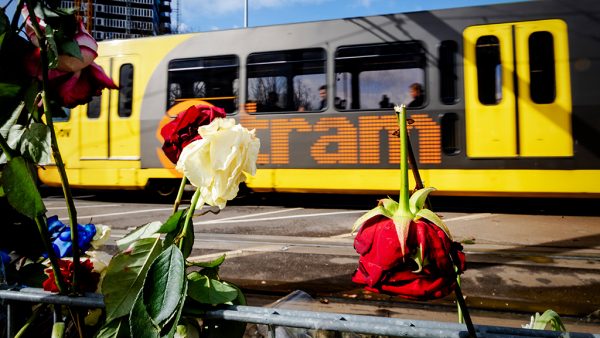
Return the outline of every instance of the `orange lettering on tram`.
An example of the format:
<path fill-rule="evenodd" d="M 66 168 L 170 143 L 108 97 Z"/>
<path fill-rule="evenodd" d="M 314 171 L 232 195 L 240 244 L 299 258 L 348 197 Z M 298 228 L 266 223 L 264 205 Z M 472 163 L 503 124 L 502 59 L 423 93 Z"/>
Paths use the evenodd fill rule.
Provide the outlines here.
<path fill-rule="evenodd" d="M 245 115 L 241 115 L 240 119 L 240 123 L 246 128 L 250 130 L 254 129 L 259 130 L 269 130 L 269 120 L 265 119 L 260 120 L 253 116 Z M 270 156 L 269 153 L 264 153 L 262 147 L 257 159 L 257 164 L 269 164 L 270 160 Z"/>
<path fill-rule="evenodd" d="M 311 155 L 318 164 L 356 164 L 358 156 L 357 137 L 357 129 L 346 117 L 322 117 L 315 125 L 313 129 L 316 132 L 328 132 L 332 129 L 336 130 L 336 134 L 329 134 L 321 136 L 311 147 Z"/>
<path fill-rule="evenodd" d="M 290 119 L 275 119 L 271 120 L 271 164 L 289 164 L 289 136 L 291 132 L 295 130 L 299 132 L 312 132 L 312 126 L 303 118 L 292 118 Z"/>
<path fill-rule="evenodd" d="M 434 164 L 441 164 L 441 135 L 440 126 L 430 117 L 426 114 L 414 114 L 410 117 L 415 121 L 413 125 L 418 131 L 418 141 L 419 163 Z"/>
<path fill-rule="evenodd" d="M 385 131 L 387 135 L 388 145 L 389 163 L 399 163 L 400 151 L 400 146 L 398 138 L 392 134 L 397 129 L 397 121 L 395 115 L 387 115 L 383 116 L 359 116 L 360 160 L 360 164 L 381 164 L 380 156 L 382 151 L 381 140 L 381 132 Z"/>

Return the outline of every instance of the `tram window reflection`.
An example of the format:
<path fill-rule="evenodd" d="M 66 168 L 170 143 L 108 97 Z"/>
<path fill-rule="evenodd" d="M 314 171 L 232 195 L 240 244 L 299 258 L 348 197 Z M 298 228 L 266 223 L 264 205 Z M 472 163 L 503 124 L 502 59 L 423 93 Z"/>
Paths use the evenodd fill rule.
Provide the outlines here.
<path fill-rule="evenodd" d="M 320 105 L 319 88 L 326 83 L 325 65 L 326 59 L 326 52 L 320 48 L 253 53 L 248 56 L 248 70 L 246 109 L 249 113 L 295 112 L 316 112 L 321 110 Z"/>
<path fill-rule="evenodd" d="M 335 89 L 336 109 L 341 110 L 376 109 L 391 109 L 396 104 L 407 103 L 413 100 L 409 94 L 409 86 L 413 83 L 425 84 L 425 54 L 421 43 L 417 41 L 396 42 L 398 43 L 349 46 L 340 47 L 336 52 L 335 66 L 336 78 Z"/>
<path fill-rule="evenodd" d="M 174 60 L 169 63 L 167 89 L 168 87 L 167 103 L 169 108 L 178 103 L 190 99 L 199 99 L 224 109 L 227 114 L 233 114 L 237 109 L 237 83 L 239 76 L 239 64 L 238 57 L 234 55 L 226 55 L 222 56 L 216 56 Z"/>

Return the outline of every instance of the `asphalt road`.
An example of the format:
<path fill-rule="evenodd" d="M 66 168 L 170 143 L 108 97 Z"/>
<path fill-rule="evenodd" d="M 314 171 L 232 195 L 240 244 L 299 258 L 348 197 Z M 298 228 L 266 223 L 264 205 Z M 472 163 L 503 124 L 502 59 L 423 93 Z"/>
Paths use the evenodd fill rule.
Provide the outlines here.
<path fill-rule="evenodd" d="M 600 333 L 600 216 L 593 200 L 458 198 L 433 198 L 432 203 L 454 235 L 454 240 L 463 242 L 469 267 L 462 277 L 464 294 L 473 311 L 476 324 L 505 325 L 515 326 L 527 322 L 530 315 L 551 308 L 562 315 L 572 331 Z M 377 196 L 308 195 L 298 194 L 251 194 L 233 201 L 223 210 L 194 218 L 195 242 L 191 260 L 208 261 L 226 253 L 227 259 L 221 268 L 221 277 L 241 286 L 256 305 L 266 304 L 296 290 L 303 290 L 314 299 L 313 308 L 329 307 L 331 311 L 378 314 L 454 321 L 454 295 L 432 303 L 417 303 L 365 292 L 351 282 L 350 277 L 356 266 L 358 257 L 353 247 L 353 238 L 349 233 L 355 220 L 367 210 L 376 205 Z M 112 240 L 107 247 L 108 251 L 114 250 L 114 242 L 133 228 L 154 221 L 165 221 L 173 211 L 171 202 L 150 201 L 144 193 L 75 191 L 79 222 L 104 224 L 112 226 Z M 57 214 L 62 220 L 67 220 L 67 211 L 62 196 L 49 193 L 44 199 L 49 215 Z M 189 203 L 190 193 L 183 201 Z"/>

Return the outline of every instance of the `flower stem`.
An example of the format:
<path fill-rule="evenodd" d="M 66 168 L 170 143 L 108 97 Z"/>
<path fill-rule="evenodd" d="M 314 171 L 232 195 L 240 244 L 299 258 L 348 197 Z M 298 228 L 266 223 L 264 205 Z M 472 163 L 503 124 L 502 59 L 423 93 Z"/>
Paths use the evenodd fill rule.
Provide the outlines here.
<path fill-rule="evenodd" d="M 59 148 L 53 124 L 53 118 L 52 111 L 47 94 L 47 89 L 49 88 L 48 67 L 49 63 L 45 36 L 41 30 L 34 11 L 32 9 L 29 13 L 31 22 L 39 42 L 42 70 L 42 82 L 43 90 L 42 97 L 44 112 L 51 136 L 51 144 L 52 152 L 61 180 L 62 188 L 66 203 L 70 222 L 73 263 L 73 274 L 72 283 L 73 291 L 77 292 L 79 268 L 80 262 L 80 255 L 78 241 L 77 214 L 72 196 L 65 168 Z M 33 6 L 28 6 L 28 8 L 36 8 Z"/>
<path fill-rule="evenodd" d="M 14 338 L 18 338 L 22 337 L 31 326 L 37 319 L 39 316 L 42 309 L 42 308 L 48 306 L 43 304 L 43 305 L 39 306 L 34 309 L 32 314 L 21 328 L 14 337 Z"/>
<path fill-rule="evenodd" d="M 181 201 L 184 191 L 187 181 L 187 179 L 185 175 L 182 178 L 178 193 L 176 199 L 174 203 L 173 209 L 173 213 L 177 212 L 180 204 L 181 204 Z"/>
<path fill-rule="evenodd" d="M 401 157 L 400 160 L 400 174 L 401 182 L 399 201 L 399 210 L 405 215 L 410 215 L 409 200 L 408 170 L 407 139 L 406 113 L 406 109 L 405 105 L 395 106 L 395 110 L 398 114 L 398 120 L 400 136 Z"/>
<path fill-rule="evenodd" d="M 183 243 L 187 233 L 189 227 L 192 222 L 192 217 L 195 211 L 195 209 L 200 197 L 200 188 L 198 187 L 195 192 L 192 198 L 191 203 L 191 204 L 185 218 L 184 225 L 182 231 L 178 237 L 179 237 L 179 242 L 178 246 L 180 250 L 183 248 Z"/>
<path fill-rule="evenodd" d="M 43 215 L 35 217 L 35 222 L 38 228 L 44 246 L 51 264 L 51 267 L 54 273 L 55 283 L 60 293 L 66 291 L 66 287 L 64 284 L 62 276 L 56 255 L 52 246 L 49 240 L 50 237 L 48 233 L 47 223 Z"/>

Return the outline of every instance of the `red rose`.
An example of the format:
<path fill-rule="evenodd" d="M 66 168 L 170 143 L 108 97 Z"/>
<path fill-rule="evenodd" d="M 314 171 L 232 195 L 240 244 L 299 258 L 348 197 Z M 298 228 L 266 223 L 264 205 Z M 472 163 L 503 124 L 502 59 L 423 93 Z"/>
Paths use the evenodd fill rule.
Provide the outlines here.
<path fill-rule="evenodd" d="M 85 292 L 95 292 L 100 279 L 100 274 L 93 271 L 93 263 L 88 259 L 84 261 L 81 261 L 79 267 L 78 282 L 79 290 Z M 59 259 L 58 262 L 59 267 L 63 280 L 67 286 L 72 287 L 73 277 L 73 269 L 74 263 L 70 260 L 65 260 Z M 58 292 L 59 290 L 55 283 L 54 272 L 51 268 L 44 270 L 49 277 L 43 283 L 43 289 L 52 292 Z"/>
<path fill-rule="evenodd" d="M 57 94 L 55 97 L 60 100 L 62 107 L 72 108 L 78 105 L 90 102 L 93 96 L 97 96 L 101 95 L 102 90 L 106 88 L 113 89 L 119 89 L 114 83 L 96 63 L 92 62 L 90 65 L 75 73 L 67 73 L 67 76 L 61 76 L 50 79 L 51 88 L 55 89 Z"/>
<path fill-rule="evenodd" d="M 452 254 L 460 274 L 465 270 L 465 258 L 458 243 L 452 242 L 443 230 L 434 224 L 424 219 L 411 222 L 404 252 L 402 251 L 394 223 L 390 218 L 379 215 L 366 221 L 355 238 L 354 247 L 360 255 L 358 268 L 353 277 L 354 282 L 366 285 L 366 289 L 371 291 L 392 294 L 411 299 L 424 300 L 444 297 L 454 289 L 456 281 L 456 275 L 453 264 L 449 257 Z M 415 259 L 419 254 L 420 249 L 422 253 L 420 268 Z"/>
<path fill-rule="evenodd" d="M 170 161 L 176 164 L 183 148 L 193 141 L 203 138 L 198 133 L 199 126 L 207 125 L 213 120 L 218 117 L 223 118 L 227 117 L 223 109 L 213 106 L 199 104 L 190 107 L 186 110 L 178 114 L 174 120 L 166 124 L 161 130 L 161 134 L 164 139 L 164 143 L 162 147 L 163 151 Z"/>
<path fill-rule="evenodd" d="M 106 75 L 100 66 L 93 62 L 77 72 L 67 72 L 55 69 L 50 69 L 48 74 L 50 85 L 50 90 L 55 98 L 62 107 L 73 108 L 78 105 L 90 102 L 93 96 L 99 96 L 104 88 L 114 89 L 118 89 L 114 82 Z M 30 75 L 41 79 L 40 52 L 40 48 L 34 48 L 25 59 L 25 66 Z"/>

